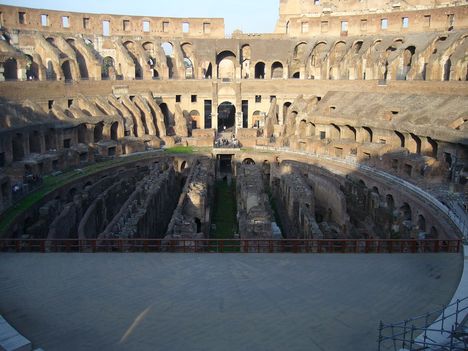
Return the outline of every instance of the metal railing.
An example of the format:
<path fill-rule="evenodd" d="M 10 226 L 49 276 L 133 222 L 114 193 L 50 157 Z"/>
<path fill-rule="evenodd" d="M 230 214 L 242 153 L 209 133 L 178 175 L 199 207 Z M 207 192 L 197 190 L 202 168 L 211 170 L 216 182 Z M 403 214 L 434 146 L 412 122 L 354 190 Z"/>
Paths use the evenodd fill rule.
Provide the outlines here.
<path fill-rule="evenodd" d="M 465 297 L 440 310 L 435 311 L 393 324 L 386 324 L 381 321 L 379 327 L 379 343 L 378 350 L 386 350 L 390 349 L 395 351 L 406 350 L 468 350 L 468 330 L 466 325 L 463 325 L 463 317 L 468 309 L 468 297 Z"/>
<path fill-rule="evenodd" d="M 233 252 L 252 253 L 309 253 L 313 254 L 326 253 L 350 253 L 355 254 L 386 253 L 458 253 L 462 248 L 461 240 L 439 240 L 433 239 L 421 240 L 359 239 L 0 239 L 0 251 L 7 252 L 139 252 L 218 253 L 229 253 Z"/>

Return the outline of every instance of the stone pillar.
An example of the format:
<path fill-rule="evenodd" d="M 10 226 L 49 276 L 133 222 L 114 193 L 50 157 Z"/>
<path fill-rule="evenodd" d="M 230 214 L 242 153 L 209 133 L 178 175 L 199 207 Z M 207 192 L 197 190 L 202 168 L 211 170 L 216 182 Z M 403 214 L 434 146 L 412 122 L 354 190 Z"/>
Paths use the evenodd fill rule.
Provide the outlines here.
<path fill-rule="evenodd" d="M 216 112 L 212 112 L 211 116 L 212 128 L 216 130 L 217 133 L 218 127 L 218 113 Z M 212 111 L 214 111 L 216 106 L 216 110 L 217 112 L 218 105 L 216 104 L 215 106 L 213 103 Z"/>
<path fill-rule="evenodd" d="M 290 66 L 286 65 L 284 66 L 283 67 L 283 79 L 288 79 L 289 77 L 289 67 Z"/>
<path fill-rule="evenodd" d="M 271 64 L 266 62 L 265 63 L 265 75 L 264 79 L 271 79 Z"/>

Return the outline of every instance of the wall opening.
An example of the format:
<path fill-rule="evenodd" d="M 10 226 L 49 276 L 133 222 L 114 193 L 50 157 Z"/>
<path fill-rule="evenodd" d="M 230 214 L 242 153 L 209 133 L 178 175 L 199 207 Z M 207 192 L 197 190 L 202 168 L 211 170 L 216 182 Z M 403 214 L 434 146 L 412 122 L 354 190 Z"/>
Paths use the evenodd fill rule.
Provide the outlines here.
<path fill-rule="evenodd" d="M 264 79 L 265 77 L 265 63 L 261 62 L 258 62 L 255 66 L 255 79 Z"/>
<path fill-rule="evenodd" d="M 236 109 L 234 105 L 230 102 L 224 102 L 218 106 L 218 132 L 234 132 L 235 120 Z"/>

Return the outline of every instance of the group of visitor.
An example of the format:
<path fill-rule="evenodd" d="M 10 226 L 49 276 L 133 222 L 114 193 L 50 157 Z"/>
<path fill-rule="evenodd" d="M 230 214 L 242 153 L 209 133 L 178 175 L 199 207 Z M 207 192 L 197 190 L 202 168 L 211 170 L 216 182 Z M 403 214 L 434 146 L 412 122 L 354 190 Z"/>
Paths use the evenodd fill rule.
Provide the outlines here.
<path fill-rule="evenodd" d="M 233 134 L 230 140 L 224 137 L 219 138 L 215 140 L 215 147 L 218 148 L 240 148 L 240 144 L 239 142 Z"/>

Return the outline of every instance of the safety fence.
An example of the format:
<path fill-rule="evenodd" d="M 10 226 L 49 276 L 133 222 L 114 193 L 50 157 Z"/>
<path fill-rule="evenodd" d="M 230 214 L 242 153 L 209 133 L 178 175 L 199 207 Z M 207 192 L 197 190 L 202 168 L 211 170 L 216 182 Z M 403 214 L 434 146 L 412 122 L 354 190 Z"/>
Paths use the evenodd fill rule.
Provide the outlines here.
<path fill-rule="evenodd" d="M 380 322 L 379 329 L 379 345 L 378 350 L 408 351 L 411 350 L 447 350 L 456 351 L 468 350 L 468 327 L 466 317 L 468 309 L 468 297 L 458 300 L 442 309 L 396 323 L 386 323 Z"/>
<path fill-rule="evenodd" d="M 0 251 L 5 252 L 159 252 L 198 253 L 228 253 L 232 252 L 253 253 L 351 253 L 357 254 L 376 253 L 458 253 L 462 248 L 461 240 L 400 240 L 378 239 L 122 239 L 0 239 Z"/>

